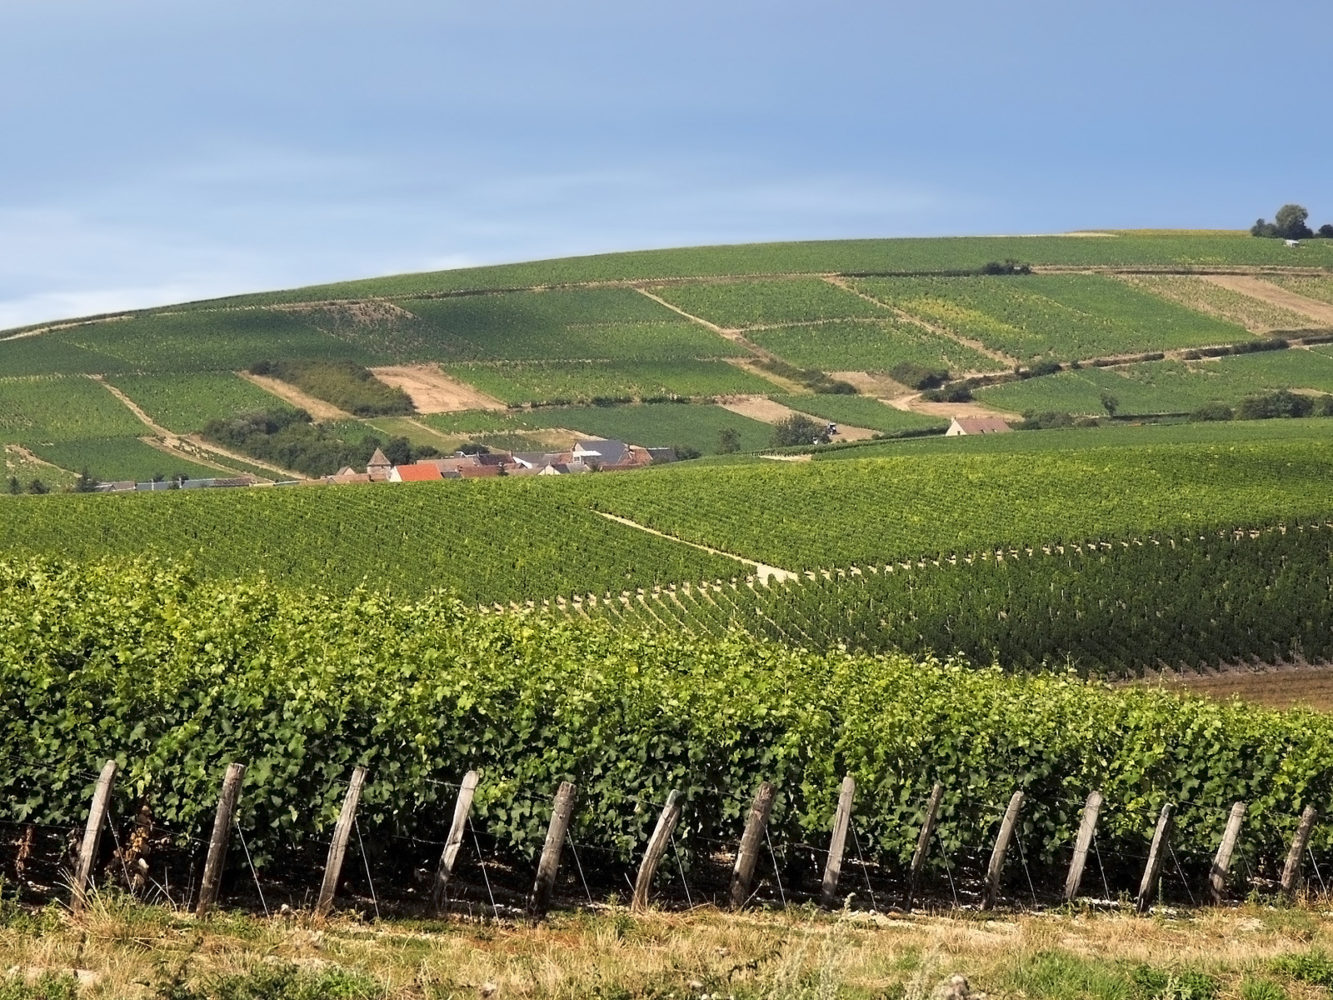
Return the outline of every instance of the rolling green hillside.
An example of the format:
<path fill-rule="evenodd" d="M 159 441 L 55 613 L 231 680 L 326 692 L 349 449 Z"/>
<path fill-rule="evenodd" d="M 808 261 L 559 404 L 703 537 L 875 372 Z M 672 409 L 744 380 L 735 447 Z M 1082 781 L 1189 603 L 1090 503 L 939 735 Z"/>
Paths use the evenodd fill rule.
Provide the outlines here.
<path fill-rule="evenodd" d="M 764 401 L 846 425 L 851 437 L 945 425 L 948 412 L 930 408 L 891 376 L 903 363 L 947 371 L 951 378 L 1010 373 L 1039 363 L 1081 367 L 978 391 L 979 404 L 1009 414 L 1053 409 L 1099 415 L 1109 394 L 1121 415 L 1190 411 L 1214 401 L 1234 406 L 1249 393 L 1283 388 L 1327 394 L 1326 350 L 1305 342 L 1333 335 L 1333 244 L 1316 239 L 1297 249 L 1239 233 L 1120 233 L 1060 236 L 838 241 L 649 251 L 381 278 L 190 304 L 0 333 L 0 438 L 10 475 L 47 465 L 49 478 L 64 483 L 83 467 L 100 480 L 250 471 L 283 479 L 286 467 L 260 468 L 197 437 L 209 420 L 260 410 L 302 405 L 346 440 L 401 435 L 446 452 L 468 441 L 531 448 L 575 435 L 621 437 L 643 445 L 715 453 L 732 430 L 746 451 L 767 445 L 763 423 L 787 412 Z M 313 398 L 283 381 L 247 381 L 238 374 L 264 361 L 286 372 L 316 359 L 365 366 L 392 387 L 407 377 L 419 420 L 389 424 L 350 417 L 333 397 Z M 1290 348 L 1261 357 L 1192 361 L 1187 352 L 1278 338 Z M 986 265 L 1009 260 L 1034 267 L 1033 274 L 979 275 Z M 855 405 L 811 392 L 835 386 L 860 390 Z M 681 400 L 733 406 L 643 410 L 644 404 Z"/>

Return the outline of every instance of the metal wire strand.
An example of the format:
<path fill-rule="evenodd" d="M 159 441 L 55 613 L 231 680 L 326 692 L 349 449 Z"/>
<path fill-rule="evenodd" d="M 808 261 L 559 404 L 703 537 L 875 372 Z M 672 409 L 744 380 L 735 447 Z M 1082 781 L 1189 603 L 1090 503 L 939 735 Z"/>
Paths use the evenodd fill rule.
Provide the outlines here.
<path fill-rule="evenodd" d="M 263 894 L 258 873 L 254 865 L 243 834 L 238 821 L 234 821 L 234 826 L 237 832 L 249 868 L 251 872 L 266 919 L 272 916 L 271 915 Z"/>
<path fill-rule="evenodd" d="M 941 854 L 944 863 L 952 897 L 955 909 L 960 906 L 948 859 L 948 855 L 941 838 L 938 828 L 934 832 L 940 848 Z"/>
<path fill-rule="evenodd" d="M 1197 906 L 1193 893 L 1185 876 L 1175 852 L 1173 846 L 1168 842 L 1167 846 L 1177 872 L 1189 898 L 1192 907 Z"/>
<path fill-rule="evenodd" d="M 1020 855 L 1020 860 L 1026 876 L 1033 902 L 1034 908 L 1039 906 L 1029 867 L 1026 861 L 1020 830 L 1019 832 L 1016 825 L 1014 832 Z"/>
<path fill-rule="evenodd" d="M 376 916 L 378 922 L 381 918 L 379 906 L 367 855 L 364 846 L 358 820 L 354 813 L 353 818 L 354 829 L 356 833 L 360 852 Z"/>
<path fill-rule="evenodd" d="M 484 883 L 491 906 L 494 918 L 499 919 L 498 909 L 484 862 L 484 857 L 475 828 L 469 819 L 467 823 L 468 828 L 471 833 L 478 859 L 478 864 L 481 871 Z"/>
<path fill-rule="evenodd" d="M 878 906 L 869 875 L 868 868 L 865 862 L 854 823 L 849 822 L 849 827 L 853 835 L 854 845 L 866 884 L 872 906 L 872 910 L 878 911 Z"/>
<path fill-rule="evenodd" d="M 595 905 L 579 859 L 577 850 L 571 835 L 566 830 L 566 840 L 570 847 L 578 873 L 580 881 L 583 887 L 590 907 Z"/>
<path fill-rule="evenodd" d="M 674 835 L 669 832 L 668 837 L 680 874 L 682 884 L 686 897 L 688 906 L 692 909 L 694 907 L 681 857 L 674 840 Z"/>
<path fill-rule="evenodd" d="M 787 905 L 785 894 L 782 884 L 780 870 L 767 827 L 765 826 L 764 834 L 768 849 L 774 868 L 774 876 L 779 894 L 780 900 L 783 906 Z"/>

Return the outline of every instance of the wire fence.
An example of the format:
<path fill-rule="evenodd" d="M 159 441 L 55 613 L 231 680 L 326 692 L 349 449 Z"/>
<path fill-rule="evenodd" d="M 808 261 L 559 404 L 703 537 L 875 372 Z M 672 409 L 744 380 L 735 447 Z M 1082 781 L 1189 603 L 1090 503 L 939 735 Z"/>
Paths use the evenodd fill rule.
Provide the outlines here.
<path fill-rule="evenodd" d="M 833 895 L 834 905 L 881 912 L 912 907 L 930 910 L 999 906 L 1039 910 L 1065 903 L 1065 882 L 1074 854 L 1073 841 L 1057 850 L 1034 854 L 1025 842 L 1021 816 L 1008 851 L 998 858 L 1003 804 L 975 803 L 969 828 L 989 830 L 972 845 L 960 845 L 946 817 L 934 826 L 919 873 L 912 871 L 907 858 L 878 850 L 866 822 L 851 811 Z M 345 861 L 337 877 L 337 904 L 376 919 L 394 915 L 461 914 L 479 919 L 510 919 L 532 914 L 537 860 L 469 814 L 460 829 L 443 897 L 434 898 L 449 837 L 448 817 L 426 829 L 365 828 L 353 813 Z M 173 829 L 154 820 L 148 801 L 108 811 L 92 877 L 98 887 L 115 886 L 146 901 L 192 910 L 200 897 L 210 829 Z M 229 826 L 230 842 L 220 888 L 221 905 L 265 914 L 312 907 L 331 854 L 328 841 L 296 840 L 254 850 L 257 831 L 246 826 L 243 791 L 240 810 Z M 668 909 L 735 904 L 745 811 L 732 837 L 711 837 L 693 826 L 688 808 L 667 838 L 649 893 L 652 904 Z M 0 817 L 0 893 L 33 906 L 70 898 L 84 824 L 32 822 Z M 629 851 L 588 840 L 575 831 L 596 831 L 600 817 L 591 804 L 575 808 L 569 828 L 558 841 L 560 859 L 550 894 L 556 907 L 596 907 L 632 899 L 645 843 Z M 739 889 L 741 905 L 778 907 L 829 901 L 823 887 L 830 860 L 829 845 L 781 835 L 782 824 L 769 821 L 757 832 L 753 877 Z M 1150 863 L 1151 829 L 1145 829 L 1141 848 L 1091 837 L 1079 896 L 1088 906 L 1134 906 Z M 1212 853 L 1176 848 L 1168 839 L 1147 893 L 1160 905 L 1193 907 L 1212 902 L 1216 860 Z M 1224 881 L 1229 898 L 1280 891 L 1278 859 L 1263 856 L 1246 845 L 1243 833 Z M 1306 890 L 1326 896 L 1333 863 L 1307 846 L 1298 853 Z M 543 790 L 520 789 L 514 794 L 532 804 L 534 815 L 549 816 L 553 798 Z M 655 818 L 662 804 L 631 794 L 625 800 L 647 817 Z M 748 804 L 751 795 L 726 789 L 727 797 Z M 780 794 L 772 815 L 781 820 L 783 807 Z M 459 782 L 431 782 L 460 792 Z"/>

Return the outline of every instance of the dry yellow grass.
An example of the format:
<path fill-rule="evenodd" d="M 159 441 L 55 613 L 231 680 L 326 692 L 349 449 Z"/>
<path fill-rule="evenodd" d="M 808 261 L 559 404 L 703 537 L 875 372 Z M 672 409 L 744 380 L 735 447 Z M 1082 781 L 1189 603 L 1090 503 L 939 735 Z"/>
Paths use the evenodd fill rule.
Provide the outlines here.
<path fill-rule="evenodd" d="M 49 973 L 78 976 L 85 984 L 79 996 L 130 998 L 211 995 L 205 985 L 283 968 L 308 978 L 344 971 L 365 988 L 336 996 L 532 998 L 619 998 L 896 997 L 925 999 L 951 974 L 960 973 L 987 995 L 1068 998 L 1107 994 L 1107 1000 L 1131 1000 L 1133 993 L 1115 997 L 1141 963 L 1170 972 L 1194 970 L 1216 977 L 1220 1000 L 1238 996 L 1248 978 L 1273 975 L 1273 960 L 1283 955 L 1333 947 L 1333 924 L 1316 908 L 1247 907 L 1143 918 L 1120 912 L 934 916 L 926 915 L 823 914 L 810 910 L 726 914 L 706 909 L 680 914 L 633 915 L 622 910 L 560 915 L 541 925 L 393 922 L 371 925 L 341 919 L 319 926 L 303 916 L 269 919 L 225 915 L 203 924 L 169 910 L 102 903 L 79 923 L 55 911 L 8 920 L 0 928 L 0 965 L 11 983 Z M 1284 987 L 1293 998 L 1322 992 L 1290 979 Z M 174 979 L 198 992 L 167 994 L 164 985 Z"/>

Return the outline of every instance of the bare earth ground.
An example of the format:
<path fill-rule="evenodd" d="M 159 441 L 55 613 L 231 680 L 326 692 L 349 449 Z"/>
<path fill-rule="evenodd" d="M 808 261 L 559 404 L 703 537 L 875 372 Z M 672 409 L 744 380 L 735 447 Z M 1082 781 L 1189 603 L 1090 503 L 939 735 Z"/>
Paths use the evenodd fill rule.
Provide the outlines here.
<path fill-rule="evenodd" d="M 948 418 L 967 416 L 974 417 L 998 416 L 1010 420 L 1020 420 L 1021 415 L 988 407 L 976 402 L 952 403 L 935 402 L 923 399 L 920 393 L 913 393 L 886 400 L 888 404 L 900 410 Z"/>
<path fill-rule="evenodd" d="M 728 363 L 776 386 L 784 393 L 798 394 L 808 391 L 806 386 L 759 367 L 755 358 L 734 357 L 722 359 Z"/>
<path fill-rule="evenodd" d="M 317 421 L 353 419 L 352 415 L 329 403 L 312 396 L 287 383 L 275 378 L 257 375 L 242 371 L 237 374 L 283 400 L 310 413 L 313 419 Z"/>
<path fill-rule="evenodd" d="M 1238 667 L 1207 673 L 1171 673 L 1144 679 L 1141 683 L 1173 690 L 1181 690 L 1221 700 L 1237 697 L 1244 701 L 1274 709 L 1305 707 L 1323 711 L 1333 710 L 1333 665 L 1300 663 L 1295 665 L 1257 669 Z"/>
<path fill-rule="evenodd" d="M 762 396 L 732 397 L 719 405 L 728 411 L 770 424 L 776 424 L 799 413 L 793 409 Z M 838 441 L 857 441 L 871 439 L 877 433 L 870 429 L 838 424 Z"/>
<path fill-rule="evenodd" d="M 425 414 L 452 412 L 474 409 L 506 410 L 506 404 L 481 392 L 468 384 L 446 375 L 434 364 L 388 366 L 371 368 L 371 372 L 382 381 L 405 392 L 411 399 L 418 412 Z"/>
<path fill-rule="evenodd" d="M 23 465 L 28 465 L 56 469 L 62 472 L 69 471 L 41 458 L 19 444 L 9 444 L 4 446 L 4 452 L 16 456 L 17 463 L 6 457 L 5 466 L 7 471 Z"/>
<path fill-rule="evenodd" d="M 1205 279 L 1219 286 L 1301 314 L 1333 327 L 1333 305 L 1303 296 L 1257 277 L 1246 275 L 1204 275 Z"/>
<path fill-rule="evenodd" d="M 846 381 L 856 387 L 859 393 L 876 398 L 882 401 L 902 395 L 906 388 L 886 375 L 861 371 L 831 371 L 827 373 L 831 379 Z"/>

